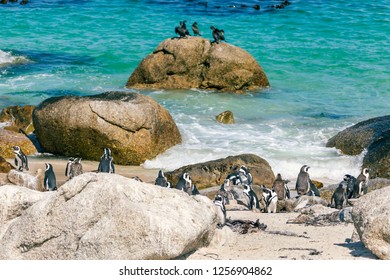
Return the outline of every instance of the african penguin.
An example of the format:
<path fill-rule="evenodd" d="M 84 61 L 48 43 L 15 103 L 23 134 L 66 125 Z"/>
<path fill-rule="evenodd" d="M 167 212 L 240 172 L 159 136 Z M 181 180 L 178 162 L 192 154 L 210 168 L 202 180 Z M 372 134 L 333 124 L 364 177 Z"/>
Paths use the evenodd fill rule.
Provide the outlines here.
<path fill-rule="evenodd" d="M 228 193 L 227 188 L 229 185 L 230 181 L 227 179 L 226 178 L 223 184 L 221 184 L 220 188 L 217 192 L 217 194 L 222 195 L 220 196 L 224 197 L 226 205 L 227 204 L 229 204 L 229 197 Z"/>
<path fill-rule="evenodd" d="M 214 199 L 214 205 L 216 206 L 217 210 L 217 215 L 219 219 L 219 221 L 218 225 L 221 227 L 225 225 L 226 221 L 226 213 L 225 202 L 224 198 L 220 195 L 217 194 Z"/>
<path fill-rule="evenodd" d="M 192 187 L 192 195 L 200 195 L 200 193 L 195 184 L 193 184 Z"/>
<path fill-rule="evenodd" d="M 364 194 L 366 194 L 368 190 L 367 185 L 367 184 L 369 180 L 369 172 L 368 168 L 364 168 L 356 179 L 356 181 L 354 187 L 354 192 L 353 197 L 355 198 L 359 197 Z"/>
<path fill-rule="evenodd" d="M 192 28 L 194 35 L 195 36 L 201 36 L 198 26 L 197 22 L 195 22 L 192 24 Z"/>
<path fill-rule="evenodd" d="M 181 190 L 187 193 L 191 190 L 192 185 L 192 181 L 190 175 L 187 173 L 183 173 L 181 177 L 179 179 L 176 185 L 176 189 Z"/>
<path fill-rule="evenodd" d="M 347 197 L 346 190 L 347 186 L 345 182 L 341 182 L 338 187 L 337 187 L 333 193 L 331 200 L 331 207 L 333 207 L 337 209 L 341 209 L 345 207 L 347 202 Z"/>
<path fill-rule="evenodd" d="M 14 163 L 15 161 L 15 164 L 18 168 L 19 171 L 23 171 L 23 169 L 27 170 L 27 171 L 29 170 L 28 165 L 28 161 L 27 157 L 20 147 L 18 146 L 13 146 L 13 150 L 15 158 Z"/>
<path fill-rule="evenodd" d="M 168 183 L 167 179 L 164 174 L 163 170 L 159 170 L 158 175 L 158 176 L 155 180 L 155 185 L 158 185 L 162 187 L 168 187 L 169 181 Z"/>
<path fill-rule="evenodd" d="M 73 162 L 69 167 L 70 171 L 69 172 L 69 179 L 71 179 L 79 175 L 83 174 L 83 168 L 81 162 L 81 158 L 75 158 Z"/>
<path fill-rule="evenodd" d="M 46 191 L 53 191 L 57 190 L 56 181 L 56 177 L 51 164 L 49 163 L 45 163 L 45 167 L 46 167 L 45 171 L 44 182 L 44 186 Z"/>
<path fill-rule="evenodd" d="M 230 185 L 230 181 L 233 185 L 239 185 L 241 183 L 239 175 L 239 172 L 234 172 L 230 174 L 226 177 L 225 181 L 228 180 L 229 182 L 228 184 Z"/>
<path fill-rule="evenodd" d="M 288 189 L 286 181 L 282 179 L 282 177 L 280 173 L 278 173 L 272 187 L 272 190 L 277 193 L 278 199 L 279 200 L 284 200 L 290 198 L 289 189 Z"/>
<path fill-rule="evenodd" d="M 108 148 L 104 148 L 104 153 L 101 158 L 98 168 L 98 172 L 113 173 L 115 173 L 115 169 L 112 156 L 111 155 L 111 150 Z"/>
<path fill-rule="evenodd" d="M 73 163 L 75 159 L 72 157 L 70 158 L 68 158 L 68 160 L 65 170 L 65 176 L 69 178 L 70 180 L 70 174 L 71 166 Z"/>
<path fill-rule="evenodd" d="M 309 175 L 308 170 L 310 167 L 304 164 L 301 168 L 297 178 L 296 185 L 296 190 L 299 196 L 303 195 L 316 196 L 320 196 L 320 193 L 311 180 Z"/>
<path fill-rule="evenodd" d="M 247 201 L 247 205 L 249 210 L 253 210 L 253 211 L 257 209 L 260 211 L 260 204 L 258 198 L 256 194 L 250 186 L 246 184 L 243 185 L 244 189 L 244 194 L 246 195 Z"/>
<path fill-rule="evenodd" d="M 253 181 L 253 178 L 248 168 L 244 165 L 242 165 L 239 170 L 239 176 L 241 184 L 245 184 L 252 185 Z"/>
<path fill-rule="evenodd" d="M 265 211 L 268 213 L 276 213 L 277 209 L 277 206 L 278 196 L 276 192 L 264 186 L 262 186 L 263 194 L 262 193 L 263 197 L 266 206 Z"/>
<path fill-rule="evenodd" d="M 343 180 L 346 184 L 346 195 L 348 199 L 351 199 L 353 197 L 354 191 L 354 187 L 356 180 L 357 179 L 353 176 L 348 174 L 345 174 L 343 178 Z"/>

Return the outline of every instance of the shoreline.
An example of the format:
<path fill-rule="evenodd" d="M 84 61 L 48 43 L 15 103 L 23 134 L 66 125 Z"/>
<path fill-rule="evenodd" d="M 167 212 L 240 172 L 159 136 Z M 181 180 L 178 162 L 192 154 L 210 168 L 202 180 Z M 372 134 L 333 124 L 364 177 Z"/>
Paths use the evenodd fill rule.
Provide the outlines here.
<path fill-rule="evenodd" d="M 208 246 L 202 247 L 186 256 L 186 260 L 274 260 L 373 260 L 378 259 L 359 241 L 352 240 L 354 229 L 353 223 L 343 223 L 326 226 L 316 226 L 292 223 L 287 222 L 296 218 L 301 212 L 256 213 L 248 210 L 228 210 L 226 216 L 230 218 L 255 221 L 259 219 L 260 223 L 264 223 L 268 227 L 263 231 L 241 234 L 228 231 L 228 227 L 225 231 L 218 230 L 213 240 Z M 67 181 L 65 170 L 67 159 L 48 155 L 41 155 L 34 157 L 29 157 L 29 174 L 35 174 L 38 168 L 44 169 L 44 163 L 49 162 L 53 165 L 59 187 Z M 115 165 L 117 174 L 130 178 L 137 176 L 147 183 L 153 184 L 158 173 L 157 169 L 146 169 L 141 166 L 127 166 Z M 93 172 L 97 170 L 99 161 L 82 161 L 84 172 Z M 290 188 L 293 189 L 295 182 L 290 182 Z M 12 164 L 14 159 L 5 159 Z"/>

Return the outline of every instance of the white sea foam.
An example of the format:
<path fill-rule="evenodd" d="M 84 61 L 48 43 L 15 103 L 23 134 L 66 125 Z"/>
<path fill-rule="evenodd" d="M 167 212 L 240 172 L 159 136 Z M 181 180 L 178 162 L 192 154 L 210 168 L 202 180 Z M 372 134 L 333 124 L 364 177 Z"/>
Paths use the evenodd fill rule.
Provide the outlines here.
<path fill-rule="evenodd" d="M 16 56 L 11 53 L 12 52 L 7 52 L 0 50 L 0 67 L 12 64 L 16 64 L 25 63 L 29 61 L 28 59 L 23 56 Z"/>
<path fill-rule="evenodd" d="M 283 177 L 292 181 L 296 179 L 302 165 L 306 164 L 311 167 L 310 174 L 312 178 L 323 182 L 334 183 L 340 182 L 345 174 L 358 175 L 362 162 L 362 156 L 349 156 L 341 155 L 335 148 L 325 148 L 326 139 L 329 139 L 329 131 L 313 128 L 296 128 L 283 125 L 287 120 L 272 121 L 259 123 L 225 125 L 217 124 L 213 125 L 209 123 L 205 124 L 191 117 L 178 119 L 187 123 L 177 123 L 183 137 L 183 143 L 172 148 L 152 160 L 147 160 L 144 164 L 144 168 L 159 168 L 171 170 L 187 165 L 245 153 L 253 153 L 267 160 L 275 173 L 281 173 Z"/>

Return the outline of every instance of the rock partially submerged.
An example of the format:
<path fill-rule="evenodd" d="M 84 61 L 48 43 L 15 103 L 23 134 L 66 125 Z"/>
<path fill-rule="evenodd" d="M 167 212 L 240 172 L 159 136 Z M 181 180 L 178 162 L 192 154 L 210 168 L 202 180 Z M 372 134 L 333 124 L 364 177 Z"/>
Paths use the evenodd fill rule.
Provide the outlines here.
<path fill-rule="evenodd" d="M 1 186 L 0 191 L 0 259 L 38 259 L 42 260 L 53 259 L 69 260 L 74 259 L 113 259 L 175 259 L 209 243 L 215 233 L 217 217 L 214 205 L 209 199 L 203 196 L 190 196 L 181 191 L 160 187 L 130 179 L 114 174 L 85 173 L 67 182 L 56 192 L 41 193 L 24 188 L 12 186 Z"/>
<path fill-rule="evenodd" d="M 58 155 L 77 157 L 90 160 L 100 160 L 103 153 L 103 149 L 107 147 L 111 149 L 115 163 L 125 165 L 139 165 L 147 159 L 151 159 L 173 146 L 181 142 L 181 135 L 169 112 L 150 97 L 136 93 L 124 92 L 108 92 L 97 95 L 80 97 L 68 96 L 50 98 L 41 103 L 35 110 L 33 114 L 34 125 L 38 139 L 45 151 Z"/>
<path fill-rule="evenodd" d="M 151 88 L 160 89 L 195 88 L 236 92 L 247 90 L 261 89 L 269 86 L 269 82 L 263 70 L 258 62 L 246 51 L 238 47 L 225 43 L 215 44 L 211 44 L 209 40 L 199 37 L 190 37 L 185 39 L 169 38 L 160 43 L 154 51 L 141 61 L 141 62 L 129 78 L 125 87 L 132 88 Z"/>
<path fill-rule="evenodd" d="M 334 147 L 338 149 L 343 153 L 349 155 L 357 155 L 366 150 L 366 153 L 363 160 L 363 167 L 368 167 L 370 171 L 370 177 L 390 178 L 390 115 L 379 117 L 360 122 L 340 132 L 329 140 L 326 145 L 328 147 Z"/>
<path fill-rule="evenodd" d="M 356 229 L 359 235 L 360 239 L 371 252 L 381 259 L 390 260 L 390 186 L 388 187 L 373 191 L 363 196 L 361 196 L 354 206 L 352 212 L 352 218 Z"/>

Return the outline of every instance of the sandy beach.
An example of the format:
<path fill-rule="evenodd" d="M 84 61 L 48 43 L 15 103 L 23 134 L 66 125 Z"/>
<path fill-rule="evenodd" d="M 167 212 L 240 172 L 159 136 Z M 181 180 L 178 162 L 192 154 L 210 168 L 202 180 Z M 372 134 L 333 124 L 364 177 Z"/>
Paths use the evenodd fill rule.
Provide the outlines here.
<path fill-rule="evenodd" d="M 233 219 L 239 219 L 255 221 L 259 219 L 260 223 L 264 223 L 268 227 L 263 231 L 244 234 L 235 233 L 223 234 L 219 241 L 202 248 L 186 257 L 190 260 L 205 260 L 209 259 L 220 260 L 248 260 L 252 259 L 267 260 L 356 260 L 354 259 L 365 260 L 378 259 L 365 248 L 362 242 L 350 242 L 355 227 L 351 223 L 339 224 L 328 226 L 309 226 L 302 224 L 287 223 L 301 213 L 257 213 L 247 210 L 231 210 L 227 212 L 227 217 Z M 30 172 L 34 175 L 38 168 L 44 169 L 44 163 L 49 162 L 54 166 L 59 187 L 67 180 L 64 173 L 67 159 L 56 158 L 49 156 L 29 157 Z M 159 170 L 146 169 L 141 166 L 122 166 L 116 165 L 116 173 L 130 178 L 136 176 L 148 183 L 153 183 Z M 97 170 L 98 162 L 90 161 L 82 161 L 84 172 Z M 7 159 L 11 164 L 14 159 Z"/>

